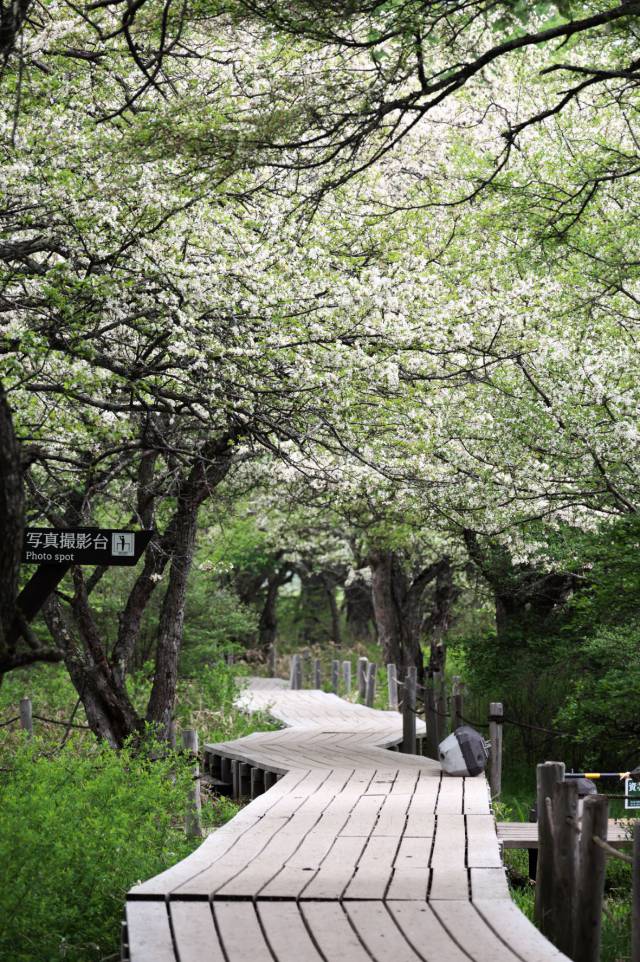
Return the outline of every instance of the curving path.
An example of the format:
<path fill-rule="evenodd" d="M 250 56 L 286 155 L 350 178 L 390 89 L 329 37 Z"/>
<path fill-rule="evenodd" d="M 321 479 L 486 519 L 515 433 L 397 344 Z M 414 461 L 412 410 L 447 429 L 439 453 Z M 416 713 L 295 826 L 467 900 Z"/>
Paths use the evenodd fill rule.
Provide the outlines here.
<path fill-rule="evenodd" d="M 210 778 L 233 784 L 236 795 L 251 794 L 253 799 L 234 819 L 208 837 L 192 855 L 160 875 L 133 888 L 128 895 L 122 958 L 135 962 L 470 962 L 561 962 L 566 958 L 540 935 L 510 900 L 485 778 L 452 778 L 442 774 L 437 761 L 390 751 L 401 741 L 402 721 L 398 713 L 372 710 L 319 691 L 291 691 L 279 680 L 254 678 L 240 699 L 246 710 L 266 710 L 287 727 L 278 731 L 253 734 L 233 742 L 205 746 L 205 768 Z"/>

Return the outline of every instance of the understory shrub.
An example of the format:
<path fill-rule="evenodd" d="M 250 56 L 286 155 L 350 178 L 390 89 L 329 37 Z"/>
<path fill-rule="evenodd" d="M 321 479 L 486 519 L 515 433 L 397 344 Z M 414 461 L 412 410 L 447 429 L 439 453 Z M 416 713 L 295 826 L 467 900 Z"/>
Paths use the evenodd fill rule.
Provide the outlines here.
<path fill-rule="evenodd" d="M 119 939 L 125 892 L 138 881 L 154 875 L 186 856 L 198 842 L 184 836 L 184 815 L 191 774 L 188 762 L 173 753 L 160 758 L 156 747 L 137 755 L 129 747 L 117 753 L 103 744 L 71 741 L 57 753 L 43 754 L 43 744 L 37 738 L 9 752 L 0 750 L 4 769 L 0 789 L 0 861 L 5 877 L 0 890 L 0 959 L 4 962 L 101 962 L 119 958 Z M 219 818 L 229 817 L 235 809 L 227 803 L 216 811 Z"/>

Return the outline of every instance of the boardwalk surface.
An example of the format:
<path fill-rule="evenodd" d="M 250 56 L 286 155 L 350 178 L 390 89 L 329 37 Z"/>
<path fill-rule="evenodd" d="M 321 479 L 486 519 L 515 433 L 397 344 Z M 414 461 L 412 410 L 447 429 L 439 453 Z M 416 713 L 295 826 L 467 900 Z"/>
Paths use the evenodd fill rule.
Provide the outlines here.
<path fill-rule="evenodd" d="M 320 691 L 290 691 L 274 680 L 256 679 L 242 697 L 248 710 L 266 709 L 287 728 L 205 747 L 205 764 L 211 778 L 233 780 L 236 793 L 256 796 L 233 820 L 207 838 L 191 856 L 154 878 L 137 885 L 128 895 L 124 957 L 136 962 L 470 962 L 560 962 L 565 958 L 539 934 L 510 901 L 485 778 L 447 778 L 434 760 L 389 751 L 401 740 L 401 715 L 364 708 Z"/>

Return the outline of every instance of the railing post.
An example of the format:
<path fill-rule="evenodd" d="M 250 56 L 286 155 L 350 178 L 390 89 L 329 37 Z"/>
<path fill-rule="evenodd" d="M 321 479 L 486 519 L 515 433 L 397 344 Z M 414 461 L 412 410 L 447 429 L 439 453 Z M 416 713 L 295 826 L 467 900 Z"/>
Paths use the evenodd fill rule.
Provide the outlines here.
<path fill-rule="evenodd" d="M 437 719 L 435 707 L 435 698 L 433 678 L 426 678 L 424 697 L 425 714 L 426 734 L 428 756 L 434 759 L 438 759 L 438 732 Z"/>
<path fill-rule="evenodd" d="M 375 699 L 376 689 L 377 666 L 376 663 L 370 662 L 367 666 L 366 685 L 365 704 L 369 707 L 373 707 Z"/>
<path fill-rule="evenodd" d="M 339 690 L 339 683 L 340 663 L 338 659 L 333 659 L 332 662 L 331 685 L 332 691 L 337 694 Z"/>
<path fill-rule="evenodd" d="M 556 783 L 553 788 L 552 807 L 554 852 L 553 943 L 563 952 L 571 958 L 574 947 L 578 874 L 578 825 L 577 821 L 578 801 L 578 784 L 574 779 Z"/>
<path fill-rule="evenodd" d="M 603 795 L 591 795 L 584 799 L 581 828 L 579 862 L 579 875 L 573 951 L 569 953 L 572 958 L 584 962 L 599 962 L 600 957 L 602 912 L 606 869 L 606 853 L 592 841 L 595 836 L 607 841 L 608 819 L 608 798 Z M 634 874 L 633 887 L 637 888 Z"/>
<path fill-rule="evenodd" d="M 322 686 L 321 681 L 321 664 L 320 659 L 316 658 L 314 661 L 314 688 L 320 690 Z"/>
<path fill-rule="evenodd" d="M 357 672 L 358 692 L 360 700 L 364 700 L 366 696 L 366 673 L 368 661 L 367 657 L 359 657 L 357 664 Z"/>
<path fill-rule="evenodd" d="M 290 658 L 290 689 L 294 690 L 296 687 L 297 678 L 296 655 L 292 655 Z"/>
<path fill-rule="evenodd" d="M 416 754 L 416 715 L 415 711 L 416 703 L 416 681 L 417 671 L 415 666 L 410 666 L 405 673 L 404 684 L 404 692 L 402 709 L 403 719 L 403 739 L 401 749 L 402 753 L 412 754 Z"/>
<path fill-rule="evenodd" d="M 188 804 L 185 819 L 185 833 L 190 836 L 202 836 L 202 829 L 200 817 L 201 807 L 200 777 L 198 755 L 198 733 L 192 729 L 184 729 L 182 733 L 182 743 L 185 750 L 191 753 L 194 759 L 193 778 L 192 786 L 189 791 Z"/>
<path fill-rule="evenodd" d="M 438 757 L 437 747 L 444 739 L 447 735 L 446 700 L 445 684 L 443 672 L 434 672 L 434 686 L 435 702 L 434 706 L 436 719 L 436 737 L 437 741 L 435 757 Z"/>
<path fill-rule="evenodd" d="M 632 927 L 631 950 L 631 962 L 640 962 L 640 823 L 636 822 L 634 827 L 633 842 L 632 889 Z"/>
<path fill-rule="evenodd" d="M 276 643 L 274 640 L 269 647 L 268 660 L 268 667 L 271 677 L 276 677 L 277 661 L 277 648 Z"/>
<path fill-rule="evenodd" d="M 501 791 L 502 759 L 503 715 L 503 704 L 498 702 L 491 702 L 489 712 L 489 732 L 491 745 L 490 756 L 490 768 L 489 775 L 491 794 L 492 798 L 500 797 Z"/>
<path fill-rule="evenodd" d="M 530 881 L 536 881 L 537 874 L 538 854 L 538 848 L 530 848 L 528 851 L 528 873 Z M 528 823 L 537 823 L 537 809 L 535 806 L 529 809 Z"/>
<path fill-rule="evenodd" d="M 300 690 L 304 688 L 303 661 L 302 655 L 296 655 L 296 689 Z"/>
<path fill-rule="evenodd" d="M 462 718 L 463 714 L 463 697 L 460 676 L 454 676 L 452 680 L 451 707 L 451 731 L 454 731 L 463 724 Z"/>
<path fill-rule="evenodd" d="M 346 660 L 342 662 L 343 675 L 343 679 L 344 691 L 346 695 L 350 695 L 351 693 L 352 682 L 351 677 L 351 660 Z"/>
<path fill-rule="evenodd" d="M 30 697 L 23 697 L 20 701 L 19 711 L 20 717 L 20 727 L 29 734 L 30 738 L 33 734 L 32 703 Z"/>
<path fill-rule="evenodd" d="M 553 936 L 554 885 L 554 849 L 553 826 L 545 799 L 552 798 L 554 785 L 564 780 L 565 763 L 555 762 L 546 762 L 538 765 L 536 774 L 537 788 L 538 836 L 539 840 L 537 874 L 535 894 L 535 920 L 538 927 L 546 936 Z"/>
<path fill-rule="evenodd" d="M 388 706 L 390 710 L 398 711 L 398 694 L 397 673 L 396 664 L 387 664 L 388 696 Z"/>

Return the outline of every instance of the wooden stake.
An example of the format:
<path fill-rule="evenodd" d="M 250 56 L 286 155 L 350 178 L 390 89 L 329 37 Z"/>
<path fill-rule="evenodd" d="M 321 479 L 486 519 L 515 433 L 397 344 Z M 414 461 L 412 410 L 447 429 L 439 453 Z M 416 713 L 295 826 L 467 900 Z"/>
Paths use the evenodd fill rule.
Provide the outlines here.
<path fill-rule="evenodd" d="M 351 678 L 351 661 L 344 660 L 342 664 L 344 691 L 348 696 L 351 692 L 352 681 Z"/>
<path fill-rule="evenodd" d="M 489 732 L 491 744 L 490 759 L 490 785 L 492 798 L 498 798 L 501 792 L 502 758 L 503 712 L 503 703 L 491 702 L 489 712 Z"/>
<path fill-rule="evenodd" d="M 552 804 L 554 854 L 553 934 L 552 939 L 557 948 L 572 958 L 574 946 L 578 881 L 578 831 L 577 822 L 578 800 L 578 786 L 575 780 L 571 779 L 556 783 L 553 787 Z"/>
<path fill-rule="evenodd" d="M 198 756 L 198 733 L 192 729 L 183 729 L 182 734 L 182 742 L 184 749 L 192 754 L 194 761 L 192 786 L 189 791 L 187 811 L 185 817 L 185 831 L 188 836 L 202 836 L 201 809 L 200 774 Z"/>
<path fill-rule="evenodd" d="M 429 679 L 425 686 L 425 717 L 427 748 L 428 756 L 434 759 L 438 759 L 439 755 L 438 750 L 438 733 L 437 718 L 435 708 L 435 695 L 434 691 L 433 680 Z"/>
<path fill-rule="evenodd" d="M 333 692 L 337 694 L 339 690 L 339 685 L 340 663 L 338 659 L 333 659 L 332 664 L 331 687 Z"/>
<path fill-rule="evenodd" d="M 554 887 L 554 849 L 553 828 L 545 800 L 552 797 L 554 785 L 564 780 L 565 763 L 555 762 L 546 762 L 537 766 L 537 802 L 539 843 L 535 900 L 535 920 L 538 927 L 545 935 L 550 936 L 552 932 Z"/>
<path fill-rule="evenodd" d="M 437 737 L 436 753 L 435 757 L 438 757 L 437 745 L 447 737 L 446 698 L 444 675 L 440 672 L 434 672 L 434 682 L 435 704 L 434 703 Z"/>
<path fill-rule="evenodd" d="M 600 957 L 602 912 L 606 869 L 606 853 L 593 842 L 594 835 L 606 842 L 608 825 L 608 798 L 602 795 L 591 795 L 584 798 L 581 833 L 579 845 L 579 877 L 573 949 L 569 954 L 580 962 L 599 962 Z"/>
<path fill-rule="evenodd" d="M 377 665 L 370 662 L 367 666 L 365 704 L 369 707 L 373 707 L 375 699 L 376 689 Z"/>
<path fill-rule="evenodd" d="M 397 673 L 396 664 L 387 664 L 388 696 L 388 706 L 390 710 L 398 711 L 398 694 Z"/>
<path fill-rule="evenodd" d="M 301 657 L 298 653 L 291 656 L 290 663 L 290 688 L 294 690 L 299 690 L 302 686 Z"/>
<path fill-rule="evenodd" d="M 322 686 L 321 681 L 321 664 L 320 659 L 315 658 L 314 663 L 314 689 L 320 690 Z"/>
<path fill-rule="evenodd" d="M 360 699 L 364 701 L 366 694 L 366 667 L 368 663 L 368 659 L 365 657 L 358 657 L 357 670 L 358 691 Z"/>
<path fill-rule="evenodd" d="M 403 718 L 403 739 L 401 749 L 402 752 L 408 754 L 416 754 L 416 715 L 415 711 L 416 701 L 416 679 L 417 671 L 415 666 L 410 666 L 407 670 L 404 680 L 404 693 L 402 710 Z"/>
<path fill-rule="evenodd" d="M 20 701 L 19 711 L 20 717 L 20 727 L 29 734 L 30 738 L 33 734 L 32 702 L 30 698 L 24 696 Z"/>

